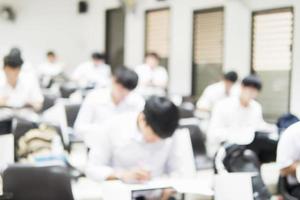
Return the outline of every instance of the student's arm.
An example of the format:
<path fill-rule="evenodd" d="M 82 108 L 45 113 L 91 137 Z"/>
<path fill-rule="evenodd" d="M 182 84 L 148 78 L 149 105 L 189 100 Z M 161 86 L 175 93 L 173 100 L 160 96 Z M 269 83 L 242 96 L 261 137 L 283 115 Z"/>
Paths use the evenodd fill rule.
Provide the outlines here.
<path fill-rule="evenodd" d="M 158 76 L 154 78 L 154 81 L 152 81 L 152 85 L 156 87 L 160 87 L 161 88 L 166 89 L 168 84 L 168 74 L 165 68 L 161 67 L 160 71 L 155 75 Z"/>
<path fill-rule="evenodd" d="M 125 182 L 142 182 L 150 180 L 150 173 L 147 171 L 142 169 L 122 170 L 116 171 L 111 165 L 112 156 L 113 156 L 112 152 L 114 148 L 109 135 L 110 135 L 109 129 L 110 123 L 107 123 L 103 129 L 103 131 L 98 135 L 100 136 L 97 140 L 99 145 L 92 146 L 89 156 L 88 164 L 86 169 L 86 173 L 89 178 L 99 181 L 112 180 L 122 180 Z"/>
<path fill-rule="evenodd" d="M 198 110 L 202 112 L 211 112 L 212 102 L 211 104 L 210 96 L 208 88 L 206 88 L 201 96 L 197 102 L 197 104 L 196 105 Z"/>

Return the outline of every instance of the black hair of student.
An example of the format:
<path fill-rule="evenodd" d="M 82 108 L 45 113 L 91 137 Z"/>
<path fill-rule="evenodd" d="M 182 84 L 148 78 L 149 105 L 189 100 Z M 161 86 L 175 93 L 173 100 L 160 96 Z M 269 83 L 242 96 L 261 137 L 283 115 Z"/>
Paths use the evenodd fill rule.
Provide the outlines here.
<path fill-rule="evenodd" d="M 15 69 L 20 69 L 23 63 L 23 62 L 22 58 L 14 55 L 8 55 L 4 57 L 4 67 L 7 67 Z"/>
<path fill-rule="evenodd" d="M 165 97 L 151 96 L 146 102 L 145 107 L 143 113 L 144 113 L 146 122 L 160 138 L 165 139 L 172 136 L 175 130 L 177 129 L 179 120 L 179 111 L 176 105 L 166 98 Z"/>
<path fill-rule="evenodd" d="M 153 57 L 157 60 L 160 61 L 161 58 L 160 57 L 156 52 L 148 52 L 147 54 L 146 52 L 145 58 L 149 57 Z"/>
<path fill-rule="evenodd" d="M 92 59 L 99 60 L 104 60 L 105 62 L 106 58 L 106 55 L 104 53 L 94 52 L 92 55 Z"/>
<path fill-rule="evenodd" d="M 19 49 L 20 48 L 15 47 L 11 48 L 11 49 L 9 53 L 9 56 L 12 56 L 22 58 L 21 50 Z"/>
<path fill-rule="evenodd" d="M 138 76 L 136 72 L 135 71 L 124 66 L 120 67 L 119 67 L 114 70 L 113 77 L 115 78 L 116 82 L 120 84 L 127 89 L 131 91 L 132 90 L 133 90 L 137 87 L 138 81 Z"/>
<path fill-rule="evenodd" d="M 51 56 L 55 57 L 56 55 L 54 51 L 48 51 L 47 54 L 47 56 Z"/>
<path fill-rule="evenodd" d="M 256 89 L 260 91 L 262 88 L 262 82 L 260 78 L 256 75 L 250 75 L 246 77 L 245 77 L 242 82 L 242 85 L 245 87 L 251 87 Z"/>
<path fill-rule="evenodd" d="M 235 83 L 238 79 L 238 74 L 234 71 L 230 71 L 224 74 L 224 80 L 231 81 L 229 82 Z"/>

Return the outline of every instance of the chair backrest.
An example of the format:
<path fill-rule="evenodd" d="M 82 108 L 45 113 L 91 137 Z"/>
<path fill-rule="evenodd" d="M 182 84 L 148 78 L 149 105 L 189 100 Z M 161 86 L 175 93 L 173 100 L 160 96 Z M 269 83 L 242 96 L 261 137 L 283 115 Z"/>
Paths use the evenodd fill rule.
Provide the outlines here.
<path fill-rule="evenodd" d="M 196 155 L 194 156 L 201 155 L 206 155 L 206 148 L 205 143 L 206 139 L 205 135 L 201 130 L 199 125 L 200 121 L 194 118 L 188 118 L 190 119 L 181 120 L 180 127 L 181 128 L 186 128 L 189 130 L 192 144 L 194 154 Z"/>
<path fill-rule="evenodd" d="M 280 176 L 278 183 L 278 190 L 279 194 L 281 194 L 283 196 L 284 200 L 297 200 L 297 198 L 292 196 L 289 192 L 287 178 L 282 176 Z"/>
<path fill-rule="evenodd" d="M 3 190 L 4 194 L 12 194 L 14 200 L 74 200 L 71 187 L 70 177 L 68 174 L 66 169 L 62 167 L 38 167 L 17 165 L 15 166 L 11 166 L 4 171 L 3 176 Z"/>
<path fill-rule="evenodd" d="M 43 112 L 52 107 L 55 105 L 55 101 L 57 100 L 57 96 L 55 95 L 48 94 L 44 94 L 44 98 L 43 105 L 41 111 L 42 112 Z"/>
<path fill-rule="evenodd" d="M 0 121 L 0 135 L 5 134 L 11 133 L 12 131 L 12 119 L 8 119 Z"/>
<path fill-rule="evenodd" d="M 77 117 L 81 106 L 80 104 L 68 104 L 66 105 L 65 106 L 66 118 L 67 122 L 67 126 L 73 128 Z"/>

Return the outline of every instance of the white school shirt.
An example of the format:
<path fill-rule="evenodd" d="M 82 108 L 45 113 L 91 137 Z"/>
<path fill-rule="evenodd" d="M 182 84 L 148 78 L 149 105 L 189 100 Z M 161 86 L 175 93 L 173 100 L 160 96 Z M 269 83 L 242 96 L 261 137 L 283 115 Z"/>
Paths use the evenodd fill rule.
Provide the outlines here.
<path fill-rule="evenodd" d="M 155 143 L 148 143 L 144 141 L 142 134 L 139 130 L 137 123 L 138 114 L 134 113 L 128 113 L 119 116 L 107 123 L 103 129 L 97 140 L 98 145 L 95 145 L 91 150 L 86 170 L 87 176 L 98 181 L 104 181 L 109 176 L 113 174 L 122 172 L 122 171 L 140 168 L 149 170 L 153 178 L 161 177 L 165 175 L 182 175 L 184 172 L 181 163 L 183 155 L 180 152 L 177 143 L 176 137 L 169 138 Z"/>
<path fill-rule="evenodd" d="M 208 110 L 212 111 L 212 110 L 216 104 L 218 102 L 221 100 L 231 96 L 237 96 L 238 94 L 238 86 L 236 85 L 234 85 L 229 93 L 230 94 L 226 94 L 225 83 L 222 81 L 210 85 L 206 88 L 205 89 L 202 95 L 199 99 L 197 103 L 197 107 L 200 108 L 204 108 Z"/>
<path fill-rule="evenodd" d="M 288 167 L 294 163 L 298 161 L 300 161 L 300 122 L 299 122 L 295 124 L 294 124 L 287 129 L 286 130 L 282 135 L 279 141 L 278 147 L 277 150 L 277 162 L 281 170 Z M 288 176 L 288 180 L 289 184 L 293 185 L 298 184 L 298 182 L 295 176 Z"/>
<path fill-rule="evenodd" d="M 57 62 L 53 63 L 47 61 L 47 62 L 41 64 L 38 68 L 38 72 L 39 76 L 46 76 L 53 77 L 59 75 L 61 72 L 62 74 L 63 69 L 63 65 L 62 64 Z"/>
<path fill-rule="evenodd" d="M 248 107 L 243 107 L 240 102 L 239 97 L 231 97 L 220 101 L 215 106 L 213 110 L 211 120 L 209 125 L 208 134 L 208 141 L 211 155 L 217 150 L 222 142 L 227 142 L 244 145 L 250 144 L 254 139 L 256 131 L 265 130 L 269 128 L 267 124 L 263 119 L 262 108 L 260 104 L 254 100 L 251 101 Z"/>
<path fill-rule="evenodd" d="M 139 79 L 139 83 L 138 86 L 137 91 L 144 96 L 157 95 L 165 95 L 165 89 L 167 88 L 168 80 L 168 74 L 165 68 L 161 66 L 156 66 L 158 67 L 152 68 L 144 63 L 143 65 L 138 66 L 135 70 L 138 75 Z M 150 81 L 154 86 L 149 86 L 147 85 Z"/>
<path fill-rule="evenodd" d="M 72 75 L 72 79 L 76 82 L 77 80 L 80 85 L 84 86 L 91 83 L 95 84 L 99 87 L 104 87 L 109 85 L 110 84 L 111 70 L 110 66 L 106 64 L 102 64 L 97 66 L 92 62 L 87 62 L 78 66 L 74 71 Z"/>
<path fill-rule="evenodd" d="M 107 89 L 97 89 L 89 93 L 84 101 L 82 106 L 79 112 L 79 114 L 75 123 L 75 132 L 84 136 L 88 146 L 92 145 L 93 141 L 93 136 L 88 136 L 96 133 L 99 127 L 106 121 L 111 119 L 115 115 L 127 112 L 138 112 L 143 110 L 145 102 L 143 98 L 138 94 L 134 92 L 129 93 L 127 97 L 121 102 L 117 105 L 113 103 L 111 94 L 111 90 L 106 88 Z"/>
<path fill-rule="evenodd" d="M 22 71 L 20 72 L 16 87 L 12 88 L 7 82 L 6 77 L 3 71 L 0 71 L 0 97 L 8 98 L 7 99 L 7 105 L 5 106 L 16 107 L 22 107 L 26 105 L 28 103 L 42 103 L 43 101 L 43 96 L 38 82 L 36 77 L 35 77 L 33 73 L 26 72 Z"/>

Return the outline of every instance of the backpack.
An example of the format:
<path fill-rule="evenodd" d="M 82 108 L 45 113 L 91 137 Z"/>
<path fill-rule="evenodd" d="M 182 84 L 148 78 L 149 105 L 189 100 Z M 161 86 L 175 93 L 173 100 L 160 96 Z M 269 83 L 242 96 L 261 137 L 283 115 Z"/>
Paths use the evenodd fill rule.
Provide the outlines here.
<path fill-rule="evenodd" d="M 289 113 L 284 115 L 279 118 L 276 124 L 278 128 L 279 134 L 283 133 L 287 128 L 295 123 L 300 121 L 298 117 L 292 114 Z"/>
<path fill-rule="evenodd" d="M 36 129 L 32 129 L 26 132 L 17 142 L 17 156 L 21 162 L 30 163 L 34 162 L 35 163 L 52 163 L 50 162 L 60 163 L 60 164 L 64 162 L 63 150 L 63 146 L 60 138 L 57 132 L 53 129 L 43 125 Z"/>
<path fill-rule="evenodd" d="M 233 144 L 224 144 L 224 146 L 220 148 L 216 155 L 214 159 L 214 169 L 216 174 L 224 172 L 253 172 L 258 175 L 252 177 L 253 196 L 254 200 L 270 200 L 271 196 L 267 188 L 262 179 L 260 172 L 260 164 L 258 158 L 254 152 L 248 149 L 244 146 Z"/>

